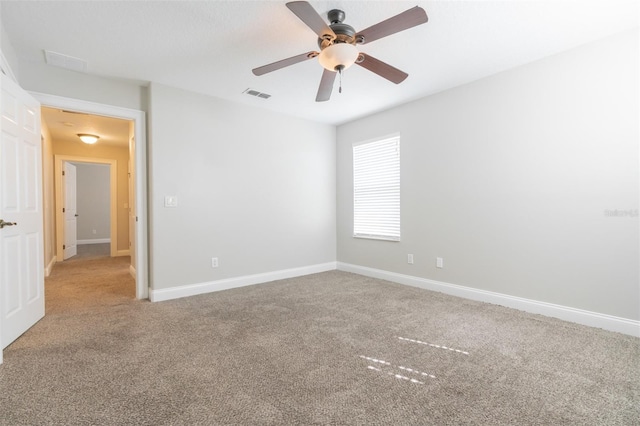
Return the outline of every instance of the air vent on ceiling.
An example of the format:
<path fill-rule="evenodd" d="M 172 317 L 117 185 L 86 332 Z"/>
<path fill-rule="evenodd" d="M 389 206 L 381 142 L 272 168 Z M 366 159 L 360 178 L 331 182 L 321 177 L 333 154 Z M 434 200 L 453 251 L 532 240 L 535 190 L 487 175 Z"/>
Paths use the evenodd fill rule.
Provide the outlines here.
<path fill-rule="evenodd" d="M 267 99 L 271 97 L 271 95 L 266 93 L 260 92 L 256 90 L 248 88 L 242 93 L 253 96 L 265 99 Z"/>
<path fill-rule="evenodd" d="M 45 50 L 45 55 L 46 63 L 50 65 L 59 67 L 74 71 L 81 72 L 86 72 L 87 68 L 87 62 L 81 59 L 66 55 L 50 51 Z"/>

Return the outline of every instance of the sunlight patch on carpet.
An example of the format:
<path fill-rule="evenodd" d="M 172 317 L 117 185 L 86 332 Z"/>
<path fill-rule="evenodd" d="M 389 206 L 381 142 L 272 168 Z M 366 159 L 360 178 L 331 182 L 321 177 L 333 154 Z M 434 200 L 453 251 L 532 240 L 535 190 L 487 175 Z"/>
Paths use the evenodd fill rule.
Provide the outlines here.
<path fill-rule="evenodd" d="M 401 375 L 390 372 L 386 372 L 386 374 L 393 377 L 397 379 L 404 380 L 408 381 L 412 383 L 424 385 L 425 383 L 418 380 Z M 370 370 L 377 371 L 375 372 L 385 373 L 382 369 L 370 365 L 366 367 Z"/>
<path fill-rule="evenodd" d="M 360 358 L 362 358 L 375 363 L 378 363 L 390 366 L 392 365 L 390 363 L 386 361 L 373 358 L 364 356 L 365 355 L 360 355 Z"/>
<path fill-rule="evenodd" d="M 419 340 L 411 339 L 403 337 L 398 336 L 398 339 L 409 342 L 428 346 L 435 348 L 446 350 L 453 352 L 458 353 L 465 355 L 470 355 L 469 352 L 445 346 L 432 343 L 424 342 Z"/>
<path fill-rule="evenodd" d="M 425 383 L 419 380 L 400 374 L 396 371 L 392 372 L 384 371 L 385 366 L 401 370 L 404 373 L 409 373 L 417 375 L 423 378 L 429 378 L 433 379 L 437 378 L 433 375 L 416 369 L 399 365 L 394 365 L 387 361 L 363 355 L 359 355 L 360 358 L 379 365 L 379 366 L 368 365 L 366 369 L 378 372 L 384 373 L 397 379 L 408 381 L 412 383 L 425 385 Z"/>

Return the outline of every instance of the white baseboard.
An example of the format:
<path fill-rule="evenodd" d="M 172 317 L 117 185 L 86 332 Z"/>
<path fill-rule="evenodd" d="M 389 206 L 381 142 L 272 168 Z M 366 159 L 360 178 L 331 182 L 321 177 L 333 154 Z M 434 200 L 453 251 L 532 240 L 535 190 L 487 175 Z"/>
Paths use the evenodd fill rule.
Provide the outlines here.
<path fill-rule="evenodd" d="M 55 254 L 51 259 L 50 261 L 45 268 L 45 277 L 49 277 L 55 264 L 57 260 Z"/>
<path fill-rule="evenodd" d="M 134 266 L 130 264 L 129 269 L 130 274 L 135 281 L 136 278 L 136 270 Z"/>
<path fill-rule="evenodd" d="M 104 238 L 100 239 L 89 239 L 77 240 L 77 244 L 98 244 L 109 243 L 111 242 L 110 238 Z"/>
<path fill-rule="evenodd" d="M 495 304 L 528 312 L 556 318 L 588 326 L 600 328 L 633 336 L 640 337 L 640 321 L 622 318 L 590 311 L 528 299 L 432 280 L 356 265 L 341 262 L 337 262 L 337 269 L 362 275 L 386 280 L 402 284 L 421 288 L 473 300 Z"/>
<path fill-rule="evenodd" d="M 251 275 L 201 283 L 155 290 L 150 289 L 149 294 L 149 298 L 151 302 L 156 302 L 191 296 L 246 286 L 264 283 L 277 280 L 290 278 L 334 270 L 338 267 L 335 261 L 330 263 L 319 264 L 302 267 Z"/>

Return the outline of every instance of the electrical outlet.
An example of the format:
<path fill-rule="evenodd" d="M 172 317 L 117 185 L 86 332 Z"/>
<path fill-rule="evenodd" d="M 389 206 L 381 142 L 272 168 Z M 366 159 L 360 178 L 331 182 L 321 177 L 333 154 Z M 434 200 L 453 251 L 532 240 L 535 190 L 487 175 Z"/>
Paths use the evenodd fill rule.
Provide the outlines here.
<path fill-rule="evenodd" d="M 439 257 L 437 257 L 436 260 L 436 267 L 439 268 L 443 268 L 443 258 Z"/>
<path fill-rule="evenodd" d="M 407 261 L 408 264 L 412 264 L 414 263 L 414 259 L 413 254 L 408 254 Z"/>
<path fill-rule="evenodd" d="M 212 257 L 211 260 L 211 267 L 213 268 L 217 268 L 219 266 L 218 259 L 217 257 Z"/>
<path fill-rule="evenodd" d="M 92 231 L 92 235 L 93 233 L 94 235 L 98 233 L 97 232 L 96 229 L 93 229 Z"/>

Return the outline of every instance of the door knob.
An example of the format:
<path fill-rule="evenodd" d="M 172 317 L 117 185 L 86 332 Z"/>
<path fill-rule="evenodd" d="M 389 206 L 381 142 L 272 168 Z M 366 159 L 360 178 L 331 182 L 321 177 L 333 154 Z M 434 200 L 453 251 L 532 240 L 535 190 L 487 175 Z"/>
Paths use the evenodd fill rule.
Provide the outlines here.
<path fill-rule="evenodd" d="M 7 222 L 1 219 L 0 220 L 0 229 L 4 228 L 6 226 L 13 226 L 18 224 L 15 222 Z"/>

